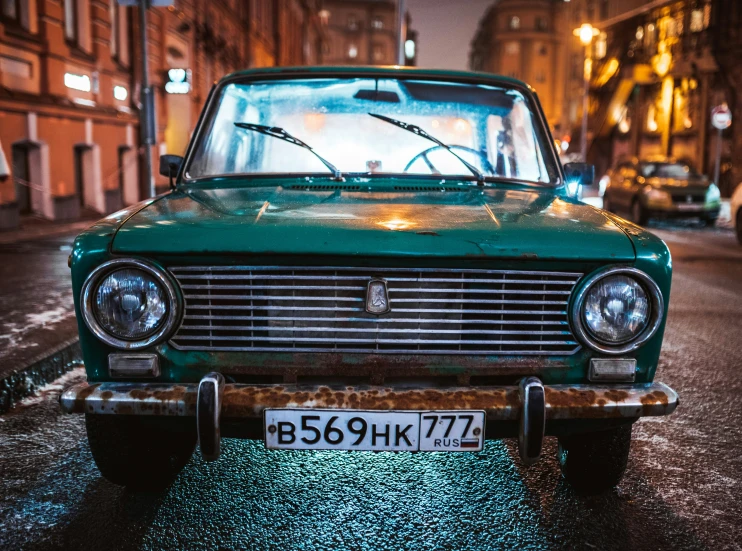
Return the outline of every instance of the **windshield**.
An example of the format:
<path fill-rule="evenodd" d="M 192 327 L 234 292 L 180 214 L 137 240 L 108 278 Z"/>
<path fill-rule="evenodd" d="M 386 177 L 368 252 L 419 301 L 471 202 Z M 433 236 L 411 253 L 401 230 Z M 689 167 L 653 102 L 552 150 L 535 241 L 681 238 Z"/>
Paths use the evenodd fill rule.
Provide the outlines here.
<path fill-rule="evenodd" d="M 345 174 L 407 174 L 473 177 L 467 162 L 484 176 L 544 183 L 554 181 L 558 176 L 542 138 L 545 134 L 525 97 L 517 90 L 500 87 L 446 82 L 365 78 L 303 79 L 228 84 L 224 86 L 198 143 L 186 172 L 188 179 L 241 174 L 329 174 L 328 165 Z M 424 130 L 417 134 L 397 124 L 390 124 L 388 119 Z M 426 133 L 442 145 L 420 135 Z"/>
<path fill-rule="evenodd" d="M 646 178 L 651 178 L 655 177 L 660 178 L 687 179 L 695 174 L 689 165 L 682 163 L 643 163 L 641 166 L 641 173 Z"/>

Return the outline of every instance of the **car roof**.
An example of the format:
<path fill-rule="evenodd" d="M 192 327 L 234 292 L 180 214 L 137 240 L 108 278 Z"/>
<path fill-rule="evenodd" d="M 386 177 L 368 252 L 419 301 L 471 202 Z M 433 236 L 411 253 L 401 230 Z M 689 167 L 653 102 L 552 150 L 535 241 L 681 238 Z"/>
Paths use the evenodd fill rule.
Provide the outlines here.
<path fill-rule="evenodd" d="M 394 66 L 293 66 L 291 67 L 271 67 L 242 70 L 228 74 L 221 78 L 220 82 L 238 79 L 242 77 L 254 79 L 262 76 L 274 78 L 284 75 L 289 78 L 293 76 L 326 78 L 331 77 L 356 76 L 399 78 L 435 78 L 443 80 L 468 80 L 489 81 L 493 84 L 499 84 L 519 88 L 525 88 L 533 92 L 533 88 L 526 83 L 517 79 L 491 73 L 468 71 L 464 71 L 433 69 L 424 69 L 412 67 Z"/>

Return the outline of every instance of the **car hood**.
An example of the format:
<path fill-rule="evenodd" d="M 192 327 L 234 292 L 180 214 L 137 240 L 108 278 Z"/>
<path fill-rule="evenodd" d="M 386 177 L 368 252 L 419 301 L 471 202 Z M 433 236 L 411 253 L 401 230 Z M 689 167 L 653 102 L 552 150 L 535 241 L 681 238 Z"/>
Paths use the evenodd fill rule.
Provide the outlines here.
<path fill-rule="evenodd" d="M 491 257 L 525 259 L 608 260 L 612 261 L 633 260 L 635 255 L 631 241 L 621 229 L 593 207 L 561 197 L 552 190 L 517 187 L 483 189 L 470 186 L 439 188 L 403 184 L 387 189 L 350 184 L 328 184 L 295 185 L 211 187 L 184 186 L 162 197 L 138 212 L 121 225 L 113 241 L 112 252 L 120 254 L 197 254 L 314 255 L 440 257 Z"/>

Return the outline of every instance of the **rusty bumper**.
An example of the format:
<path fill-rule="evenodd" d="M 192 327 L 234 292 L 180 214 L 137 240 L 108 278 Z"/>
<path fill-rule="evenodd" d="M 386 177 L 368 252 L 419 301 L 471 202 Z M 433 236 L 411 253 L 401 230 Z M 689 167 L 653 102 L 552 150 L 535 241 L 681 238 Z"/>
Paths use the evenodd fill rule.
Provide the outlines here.
<path fill-rule="evenodd" d="M 260 418 L 266 408 L 327 408 L 373 410 L 445 410 L 470 409 L 485 410 L 488 421 L 517 421 L 523 405 L 519 386 L 459 387 L 440 389 L 414 389 L 372 386 L 332 388 L 325 386 L 287 385 L 283 386 L 226 384 L 223 389 L 220 417 L 228 419 Z M 667 415 L 673 412 L 679 402 L 677 393 L 662 383 L 626 385 L 544 385 L 546 419 L 601 419 Z M 99 383 L 90 385 L 83 383 L 66 390 L 60 398 L 62 408 L 69 413 L 181 416 L 196 416 L 198 384 Z"/>

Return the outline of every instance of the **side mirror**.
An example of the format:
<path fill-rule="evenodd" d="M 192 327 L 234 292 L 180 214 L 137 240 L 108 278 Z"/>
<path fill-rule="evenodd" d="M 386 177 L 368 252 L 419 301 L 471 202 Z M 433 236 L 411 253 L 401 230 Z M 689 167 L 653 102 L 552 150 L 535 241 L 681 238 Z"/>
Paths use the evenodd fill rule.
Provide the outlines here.
<path fill-rule="evenodd" d="M 564 168 L 566 180 L 566 184 L 576 184 L 582 186 L 593 186 L 595 179 L 595 170 L 594 165 L 578 162 L 564 164 Z"/>
<path fill-rule="evenodd" d="M 168 177 L 170 181 L 170 187 L 174 188 L 174 180 L 179 171 L 184 158 L 177 155 L 160 155 L 159 170 L 160 175 Z"/>

